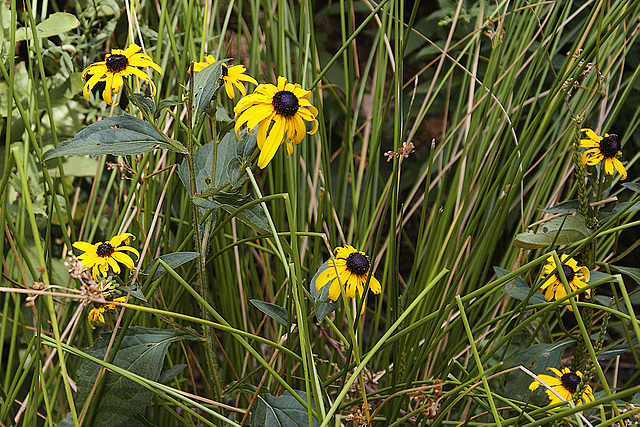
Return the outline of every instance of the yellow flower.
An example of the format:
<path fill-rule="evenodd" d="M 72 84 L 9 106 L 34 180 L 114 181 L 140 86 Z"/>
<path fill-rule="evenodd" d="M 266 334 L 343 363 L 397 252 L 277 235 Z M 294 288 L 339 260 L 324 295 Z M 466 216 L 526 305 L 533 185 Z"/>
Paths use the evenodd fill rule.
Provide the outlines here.
<path fill-rule="evenodd" d="M 580 130 L 586 134 L 586 138 L 579 139 L 582 147 L 589 148 L 584 153 L 582 157 L 582 163 L 586 165 L 592 166 L 597 164 L 604 160 L 604 169 L 607 174 L 613 175 L 614 167 L 620 174 L 622 180 L 626 179 L 627 175 L 626 169 L 617 157 L 622 155 L 621 150 L 621 144 L 617 135 L 604 133 L 604 136 L 599 136 L 592 129 L 585 128 Z"/>
<path fill-rule="evenodd" d="M 115 310 L 115 304 L 109 303 L 110 302 L 118 302 L 120 303 L 125 302 L 126 298 L 125 296 L 115 298 L 116 292 L 114 283 L 108 280 L 103 280 L 100 284 L 100 290 L 107 303 L 93 302 L 93 306 L 88 315 L 89 324 L 92 329 L 95 329 L 92 323 L 96 322 L 105 323 L 104 318 L 104 313 L 108 310 Z"/>
<path fill-rule="evenodd" d="M 341 283 L 345 288 L 347 297 L 354 298 L 357 291 L 360 296 L 363 294 L 370 268 L 370 262 L 368 257 L 364 252 L 358 251 L 350 245 L 343 247 L 338 247 L 334 250 L 336 261 L 330 260 L 328 263 L 328 268 L 319 275 L 315 284 L 317 290 L 321 293 L 321 289 L 326 285 L 330 283 L 328 298 L 336 302 L 340 294 L 341 290 Z M 381 290 L 381 286 L 378 280 L 372 274 L 369 283 L 369 288 L 376 294 L 380 294 Z M 339 281 L 335 279 L 339 276 Z"/>
<path fill-rule="evenodd" d="M 238 65 L 229 67 L 225 64 L 222 64 L 222 78 L 224 82 L 225 90 L 230 100 L 235 98 L 234 85 L 245 97 L 246 93 L 246 90 L 242 81 L 250 82 L 257 86 L 258 82 L 253 77 L 244 74 L 246 68 L 242 65 Z M 198 62 L 194 63 L 194 72 L 198 72 L 215 62 L 215 58 L 211 55 L 207 55 L 204 62 Z"/>
<path fill-rule="evenodd" d="M 114 237 L 108 242 L 99 242 L 95 244 L 80 241 L 73 244 L 74 247 L 84 252 L 78 258 L 87 269 L 91 268 L 93 276 L 98 281 L 98 275 L 105 277 L 110 266 L 116 275 L 121 271 L 118 262 L 123 264 L 131 270 L 134 266 L 134 260 L 128 255 L 121 251 L 128 251 L 133 252 L 139 258 L 139 252 L 134 248 L 126 246 L 119 246 L 123 243 L 127 245 L 130 240 L 136 240 L 132 233 L 124 233 Z"/>
<path fill-rule="evenodd" d="M 563 398 L 561 399 L 557 395 L 547 388 L 545 391 L 551 401 L 550 405 L 560 402 L 572 400 L 573 396 L 582 380 L 582 373 L 578 371 L 574 373 L 570 369 L 565 367 L 560 371 L 554 368 L 547 368 L 547 370 L 553 372 L 556 376 L 552 376 L 544 374 L 538 376 L 543 382 L 554 390 Z M 578 401 L 577 406 L 594 401 L 592 388 L 587 384 L 582 396 Z M 528 386 L 531 391 L 536 390 L 541 384 L 537 379 Z"/>
<path fill-rule="evenodd" d="M 103 98 L 107 104 L 116 105 L 112 98 L 113 93 L 119 93 L 120 89 L 123 84 L 123 78 L 133 75 L 150 83 L 152 87 L 152 95 L 155 95 L 156 88 L 150 77 L 144 72 L 135 67 L 151 67 L 162 75 L 162 70 L 148 55 L 139 52 L 143 49 L 136 44 L 132 44 L 125 50 L 113 49 L 110 54 L 105 54 L 105 60 L 91 65 L 84 69 L 81 76 L 86 82 L 83 88 L 83 94 L 85 98 L 89 99 L 89 93 L 98 82 L 105 82 L 105 87 L 103 94 Z M 89 74 L 91 76 L 87 81 L 86 78 Z"/>
<path fill-rule="evenodd" d="M 258 161 L 258 166 L 263 169 L 274 156 L 280 144 L 286 142 L 288 154 L 293 152 L 293 143 L 299 144 L 307 133 L 306 129 L 305 121 L 314 122 L 314 128 L 308 134 L 314 134 L 319 126 L 316 117 L 319 111 L 309 103 L 311 92 L 302 89 L 300 85 L 288 83 L 286 78 L 279 76 L 277 86 L 270 84 L 260 84 L 253 93 L 244 97 L 239 101 L 234 110 L 236 118 L 235 130 L 237 136 L 241 127 L 246 123 L 250 133 L 257 124 L 257 145 L 261 151 Z"/>
<path fill-rule="evenodd" d="M 540 289 L 545 290 L 545 299 L 548 301 L 561 299 L 567 295 L 565 287 L 561 280 L 555 272 L 557 268 L 554 257 L 550 255 L 539 277 L 542 278 L 547 277 Z M 578 265 L 576 261 L 565 254 L 562 254 L 560 259 L 563 264 L 562 268 L 571 292 L 586 287 L 590 277 L 590 273 L 587 267 Z M 588 299 L 591 295 L 591 289 L 586 289 L 585 294 Z M 573 311 L 572 307 L 569 304 L 568 308 Z"/>

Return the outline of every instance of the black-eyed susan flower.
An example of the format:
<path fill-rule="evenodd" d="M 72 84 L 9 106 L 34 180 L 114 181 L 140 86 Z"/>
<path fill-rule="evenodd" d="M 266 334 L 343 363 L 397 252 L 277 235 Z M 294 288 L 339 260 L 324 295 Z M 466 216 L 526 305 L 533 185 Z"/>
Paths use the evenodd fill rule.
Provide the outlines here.
<path fill-rule="evenodd" d="M 341 290 L 341 284 L 345 287 L 346 297 L 354 298 L 357 290 L 358 295 L 362 296 L 371 265 L 368 257 L 364 252 L 358 251 L 351 246 L 347 245 L 348 246 L 335 248 L 335 263 L 332 259 L 328 263 L 328 268 L 319 275 L 315 283 L 316 289 L 320 292 L 323 287 L 330 283 L 328 298 L 334 301 L 338 300 Z M 369 282 L 369 288 L 376 294 L 380 294 L 381 290 L 381 286 L 378 280 L 372 275 Z"/>
<path fill-rule="evenodd" d="M 553 256 L 549 256 L 539 278 L 547 278 L 540 288 L 544 293 L 545 299 L 548 301 L 561 299 L 567 295 L 567 292 L 564 285 L 555 271 L 557 267 Z M 586 287 L 590 277 L 590 273 L 587 267 L 583 266 L 578 266 L 577 262 L 563 253 L 560 258 L 562 263 L 562 269 L 570 289 L 573 291 Z M 586 288 L 585 294 L 588 299 L 591 295 L 591 290 Z M 568 308 L 572 311 L 572 307 L 568 304 Z"/>
<path fill-rule="evenodd" d="M 105 323 L 104 318 L 104 313 L 107 311 L 115 310 L 115 305 L 111 302 L 116 302 L 120 303 L 125 302 L 126 298 L 125 296 L 117 297 L 116 289 L 114 283 L 106 279 L 100 282 L 100 292 L 107 303 L 97 302 L 93 302 L 93 306 L 88 315 L 89 325 L 94 329 L 93 323 L 99 322 L 101 323 Z"/>
<path fill-rule="evenodd" d="M 234 85 L 244 97 L 246 94 L 246 90 L 243 81 L 250 82 L 257 86 L 258 82 L 251 76 L 244 74 L 246 72 L 246 68 L 242 65 L 237 65 L 229 67 L 225 64 L 222 64 L 222 78 L 227 95 L 230 99 L 234 99 L 235 96 Z M 215 62 L 215 58 L 211 55 L 207 55 L 204 60 L 206 61 L 194 63 L 194 72 L 198 72 Z"/>
<path fill-rule="evenodd" d="M 542 374 L 538 376 L 543 382 L 558 393 L 562 399 L 550 390 L 546 389 L 545 391 L 551 401 L 550 405 L 560 402 L 573 400 L 573 396 L 582 380 L 582 374 L 580 371 L 572 372 L 569 368 L 565 367 L 561 371 L 554 368 L 547 368 L 547 370 L 553 372 L 556 376 Z M 592 388 L 587 384 L 582 395 L 577 404 L 577 406 L 594 401 Z M 542 383 L 535 379 L 529 386 L 530 391 L 536 390 Z"/>
<path fill-rule="evenodd" d="M 105 60 L 90 65 L 82 71 L 81 78 L 86 81 L 83 90 L 84 97 L 88 99 L 89 93 L 98 82 L 105 82 L 105 87 L 103 94 L 103 98 L 109 105 L 114 105 L 115 103 L 112 97 L 113 93 L 118 94 L 123 83 L 123 79 L 132 75 L 150 83 L 152 88 L 152 95 L 155 95 L 156 88 L 150 77 L 143 71 L 135 67 L 151 67 L 162 75 L 162 70 L 160 66 L 154 63 L 152 59 L 147 55 L 141 52 L 142 48 L 135 44 L 131 44 L 126 50 L 114 49 L 110 53 L 105 55 Z M 87 80 L 86 79 L 88 75 L 92 76 Z"/>
<path fill-rule="evenodd" d="M 261 151 L 258 160 L 258 166 L 263 169 L 274 156 L 280 144 L 286 141 L 287 151 L 289 155 L 293 152 L 293 143 L 300 144 L 306 133 L 313 134 L 317 131 L 318 125 L 316 118 L 318 110 L 310 104 L 309 99 L 312 92 L 302 89 L 299 84 L 288 83 L 286 78 L 279 76 L 277 85 L 267 84 L 260 84 L 253 93 L 242 98 L 234 109 L 236 120 L 235 129 L 237 136 L 241 127 L 246 124 L 250 132 L 257 124 L 257 145 Z M 314 122 L 314 128 L 307 133 L 305 121 Z"/>
<path fill-rule="evenodd" d="M 581 146 L 588 149 L 583 153 L 582 159 L 582 163 L 586 165 L 592 166 L 597 164 L 604 160 L 604 169 L 607 174 L 613 175 L 615 168 L 620 174 L 622 180 L 626 179 L 627 175 L 626 169 L 618 158 L 622 155 L 620 142 L 617 135 L 605 133 L 601 136 L 597 134 L 591 129 L 585 128 L 580 130 L 587 137 L 579 139 Z"/>
<path fill-rule="evenodd" d="M 103 278 L 107 276 L 107 271 L 111 268 L 115 274 L 119 274 L 121 270 L 119 264 L 121 263 L 131 270 L 134 266 L 134 261 L 130 256 L 122 251 L 128 251 L 133 253 L 139 258 L 139 252 L 133 247 L 127 246 L 130 240 L 134 240 L 135 236 L 130 233 L 124 233 L 113 237 L 109 242 L 99 242 L 95 244 L 80 241 L 73 244 L 74 247 L 84 252 L 78 258 L 87 269 L 91 268 L 93 277 L 98 281 L 98 275 L 102 276 Z M 120 245 L 125 244 L 125 246 Z"/>

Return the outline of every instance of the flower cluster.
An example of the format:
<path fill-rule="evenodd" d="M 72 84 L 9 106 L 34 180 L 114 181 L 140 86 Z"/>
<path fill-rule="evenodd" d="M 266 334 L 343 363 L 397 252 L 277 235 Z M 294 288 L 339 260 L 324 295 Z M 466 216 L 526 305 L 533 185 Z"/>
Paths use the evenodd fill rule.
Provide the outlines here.
<path fill-rule="evenodd" d="M 289 156 L 293 151 L 293 144 L 300 144 L 306 133 L 313 134 L 317 131 L 318 125 L 316 118 L 318 111 L 309 101 L 312 92 L 302 89 L 301 85 L 289 83 L 285 77 L 278 77 L 277 85 L 267 84 L 260 84 L 252 77 L 245 74 L 246 68 L 242 65 L 229 66 L 222 64 L 222 80 L 229 99 L 235 98 L 235 88 L 244 96 L 234 108 L 236 120 L 235 131 L 238 136 L 241 127 L 246 124 L 249 132 L 253 132 L 257 125 L 257 145 L 261 152 L 257 164 L 261 168 L 266 167 L 281 144 L 285 142 Z M 162 75 L 162 70 L 148 55 L 141 53 L 142 47 L 132 43 L 126 50 L 114 49 L 104 56 L 106 60 L 92 64 L 84 69 L 81 76 L 85 83 L 83 90 L 84 97 L 88 99 L 90 91 L 99 83 L 106 84 L 101 97 L 110 105 L 116 104 L 112 94 L 119 94 L 125 78 L 132 75 L 151 84 L 153 96 L 157 90 L 149 75 L 136 67 L 151 67 Z M 195 73 L 215 63 L 215 58 L 208 54 L 203 61 L 193 63 Z M 257 85 L 256 90 L 248 96 L 243 81 Z M 314 122 L 314 127 L 308 132 L 304 121 Z"/>

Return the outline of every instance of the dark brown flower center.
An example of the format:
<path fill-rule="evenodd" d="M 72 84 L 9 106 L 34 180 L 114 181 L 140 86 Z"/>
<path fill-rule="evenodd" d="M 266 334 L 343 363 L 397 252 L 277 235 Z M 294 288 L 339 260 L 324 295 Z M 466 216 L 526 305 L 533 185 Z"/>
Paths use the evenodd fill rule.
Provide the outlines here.
<path fill-rule="evenodd" d="M 567 282 L 571 282 L 575 275 L 574 269 L 567 265 L 563 265 L 562 268 L 565 276 L 567 280 Z"/>
<path fill-rule="evenodd" d="M 102 243 L 97 247 L 96 252 L 96 254 L 100 257 L 108 257 L 112 255 L 114 251 L 115 251 L 113 246 L 109 243 Z"/>
<path fill-rule="evenodd" d="M 569 372 L 562 375 L 560 379 L 563 387 L 572 394 L 577 390 L 577 388 L 581 381 L 581 378 L 576 374 L 572 372 Z"/>
<path fill-rule="evenodd" d="M 228 75 L 228 68 L 226 66 L 222 65 L 221 69 L 222 71 L 221 73 L 222 77 L 227 77 Z"/>
<path fill-rule="evenodd" d="M 621 145 L 617 135 L 615 134 L 611 134 L 602 138 L 599 144 L 600 151 L 605 158 L 615 158 L 617 154 L 621 151 Z"/>
<path fill-rule="evenodd" d="M 368 272 L 370 265 L 368 258 L 364 255 L 358 252 L 353 252 L 347 257 L 346 261 L 346 265 L 347 269 L 353 274 L 360 276 L 365 276 Z"/>
<path fill-rule="evenodd" d="M 272 104 L 277 114 L 281 115 L 285 117 L 292 117 L 297 113 L 299 106 L 298 98 L 295 95 L 295 94 L 289 91 L 278 91 L 273 97 Z"/>
<path fill-rule="evenodd" d="M 117 73 L 121 72 L 125 70 L 129 64 L 128 59 L 125 55 L 119 54 L 111 54 L 105 59 L 105 63 L 108 71 L 112 73 Z"/>

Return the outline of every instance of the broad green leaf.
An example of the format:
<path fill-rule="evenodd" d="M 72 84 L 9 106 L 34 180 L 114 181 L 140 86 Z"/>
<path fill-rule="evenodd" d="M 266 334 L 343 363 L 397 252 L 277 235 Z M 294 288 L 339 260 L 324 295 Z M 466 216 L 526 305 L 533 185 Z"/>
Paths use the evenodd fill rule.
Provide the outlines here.
<path fill-rule="evenodd" d="M 74 15 L 63 12 L 57 12 L 52 14 L 42 22 L 36 25 L 36 32 L 39 39 L 47 38 L 53 36 L 69 31 L 79 26 L 81 24 Z M 33 33 L 30 28 L 22 27 L 17 29 L 15 35 L 16 41 L 20 41 L 33 38 Z"/>
<path fill-rule="evenodd" d="M 325 318 L 329 315 L 335 311 L 337 304 L 330 300 L 327 300 L 327 302 L 317 302 L 314 307 L 316 318 L 319 323 L 322 323 Z"/>
<path fill-rule="evenodd" d="M 68 155 L 82 156 L 87 155 L 96 156 L 105 154 L 120 155 L 136 155 L 146 153 L 158 148 L 171 148 L 160 134 L 148 122 L 129 115 L 123 115 L 104 119 L 89 126 L 77 134 L 72 140 L 60 144 L 58 148 L 51 150 L 44 154 L 43 161 L 53 158 Z"/>
<path fill-rule="evenodd" d="M 196 190 L 198 194 L 211 186 L 211 177 L 213 157 L 212 142 L 210 142 L 196 149 L 194 153 L 194 161 Z M 184 159 L 178 167 L 178 174 L 186 190 L 190 193 L 189 169 L 187 159 Z"/>
<path fill-rule="evenodd" d="M 327 260 L 322 264 L 314 275 L 309 283 L 309 292 L 312 296 L 316 302 L 323 302 L 327 300 L 329 291 L 330 283 L 326 285 L 319 291 L 316 286 L 316 282 L 318 278 L 326 269 L 330 268 L 328 264 L 330 260 Z"/>
<path fill-rule="evenodd" d="M 547 209 L 544 209 L 543 212 L 550 214 L 567 214 L 571 213 L 579 208 L 578 200 L 574 199 L 559 204 Z"/>
<path fill-rule="evenodd" d="M 608 348 L 602 351 L 598 356 L 598 360 L 608 360 L 612 359 L 617 356 L 628 352 L 631 350 L 631 346 L 627 343 L 623 344 L 615 345 Z M 636 350 L 640 349 L 640 344 L 637 339 L 632 340 L 633 345 Z"/>
<path fill-rule="evenodd" d="M 625 214 L 629 214 L 640 210 L 640 202 L 634 202 L 636 203 L 628 202 L 621 202 L 614 207 L 610 212 L 602 212 L 599 216 L 601 223 L 606 222 L 614 216 L 618 214 L 632 204 L 625 212 Z"/>
<path fill-rule="evenodd" d="M 636 282 L 636 284 L 640 285 L 640 269 L 638 268 L 629 267 L 623 266 L 617 266 L 611 265 L 612 270 L 619 272 L 626 275 Z"/>
<path fill-rule="evenodd" d="M 135 91 L 134 96 L 140 105 L 141 108 L 151 117 L 155 116 L 156 108 L 153 98 L 146 96 L 142 93 L 136 92 Z"/>
<path fill-rule="evenodd" d="M 609 277 L 609 281 L 613 281 L 614 277 L 610 274 L 600 271 L 591 271 L 590 274 L 590 278 L 588 282 L 586 283 L 593 283 L 602 280 Z"/>
<path fill-rule="evenodd" d="M 199 123 L 203 116 L 211 107 L 212 101 L 215 102 L 216 93 L 220 87 L 220 79 L 222 75 L 222 64 L 224 60 L 214 62 L 195 74 L 194 83 L 194 93 L 193 102 L 195 123 Z"/>
<path fill-rule="evenodd" d="M 316 287 L 316 282 L 319 276 L 329 268 L 333 268 L 328 266 L 329 260 L 328 260 L 322 264 L 314 275 L 309 284 L 309 293 L 315 302 L 314 309 L 317 321 L 320 323 L 330 314 L 336 309 L 336 304 L 328 298 L 329 289 L 332 282 L 330 282 L 319 291 Z"/>
<path fill-rule="evenodd" d="M 223 138 L 218 146 L 216 169 L 216 176 L 215 185 L 216 187 L 226 183 L 230 183 L 232 188 L 236 188 L 241 186 L 247 178 L 243 165 L 248 161 L 256 145 L 256 133 L 251 133 L 245 132 L 240 140 L 237 137 L 234 130 L 230 130 Z"/>
<path fill-rule="evenodd" d="M 136 284 L 132 286 L 134 287 L 121 285 L 119 289 L 124 295 L 128 292 L 131 296 L 136 298 L 142 301 L 147 302 L 147 300 L 144 294 L 140 288 Z"/>
<path fill-rule="evenodd" d="M 206 193 L 207 188 L 217 188 L 228 183 L 232 189 L 240 188 L 247 178 L 243 166 L 248 160 L 256 144 L 256 135 L 245 133 L 240 141 L 233 132 L 228 132 L 218 145 L 217 154 L 215 183 L 211 182 L 211 177 L 213 157 L 213 142 L 209 142 L 195 151 L 194 156 L 194 162 L 196 178 L 196 185 L 198 193 Z M 178 172 L 185 188 L 189 191 L 188 165 L 186 159 L 179 165 Z"/>
<path fill-rule="evenodd" d="M 74 427 L 73 417 L 72 416 L 71 412 L 69 412 L 65 418 L 61 420 L 57 425 L 56 423 L 56 427 Z"/>
<path fill-rule="evenodd" d="M 527 300 L 532 304 L 544 303 L 545 300 L 540 293 L 531 291 L 533 290 L 522 277 L 515 277 L 512 285 L 510 282 L 506 284 L 503 290 L 505 294 L 522 301 Z M 501 278 L 512 272 L 511 271 L 495 266 L 493 268 L 497 278 Z"/>
<path fill-rule="evenodd" d="M 586 238 L 592 234 L 592 230 L 586 227 L 585 220 L 581 215 L 568 215 L 560 217 L 554 218 L 540 225 L 537 232 L 524 232 L 517 235 L 514 242 L 514 246 L 525 249 L 536 249 L 546 247 L 553 245 L 566 245 L 577 242 Z"/>
<path fill-rule="evenodd" d="M 257 308 L 262 312 L 273 319 L 278 323 L 284 327 L 288 329 L 290 323 L 288 319 L 289 317 L 288 312 L 282 307 L 275 304 L 270 303 L 262 301 L 255 299 L 251 299 L 250 302 Z"/>
<path fill-rule="evenodd" d="M 247 207 L 247 203 L 253 200 L 247 196 L 236 195 L 236 198 L 230 197 L 230 193 L 216 193 L 212 200 L 199 197 L 193 199 L 194 204 L 205 209 L 212 209 L 216 210 L 220 208 L 233 215 L 239 220 L 250 227 L 262 233 L 269 233 L 269 225 L 263 209 L 260 204 L 255 204 Z"/>
<path fill-rule="evenodd" d="M 532 295 L 532 289 L 527 284 L 523 285 L 517 281 L 512 284 L 507 284 L 504 289 L 504 293 L 508 295 L 513 298 L 523 301 L 527 299 L 529 303 L 534 304 L 544 303 L 545 301 L 544 297 L 538 292 L 534 292 Z"/>
<path fill-rule="evenodd" d="M 529 346 L 524 346 L 528 343 L 527 339 L 520 343 L 510 345 L 505 366 L 519 366 L 521 365 L 537 374 L 543 373 L 553 375 L 545 370 L 548 366 L 558 369 L 562 368 L 561 361 L 561 357 L 567 346 L 574 344 L 574 340 L 565 340 L 561 342 L 549 344 L 537 344 Z M 506 384 L 505 395 L 522 399 L 530 393 L 528 386 L 534 381 L 529 375 L 520 370 L 511 372 L 506 379 Z"/>
<path fill-rule="evenodd" d="M 153 381 L 158 381 L 168 347 L 173 342 L 187 338 L 193 338 L 188 333 L 169 329 L 159 329 L 135 327 L 128 329 L 113 361 L 114 365 Z M 109 427 L 120 425 L 140 413 L 152 402 L 152 391 L 114 372 L 107 372 L 99 403 L 93 400 L 92 405 L 98 405 L 92 425 Z M 95 382 L 101 366 L 96 363 L 85 360 L 78 369 L 78 376 L 76 402 L 79 409 L 83 406 Z M 85 353 L 103 360 L 112 332 L 103 332 L 92 347 L 85 349 Z"/>
<path fill-rule="evenodd" d="M 290 393 L 286 392 L 278 397 L 266 393 L 258 395 L 255 408 L 252 414 L 251 421 L 251 427 L 308 427 L 309 424 L 307 411 Z M 299 391 L 295 391 L 301 398 L 306 401 L 306 393 Z M 317 420 L 313 419 L 313 426 L 319 425 Z"/>
<path fill-rule="evenodd" d="M 637 193 L 640 193 L 640 183 L 632 182 L 628 183 L 624 183 L 621 185 L 626 188 Z"/>
<path fill-rule="evenodd" d="M 157 119 L 161 116 L 162 111 L 166 108 L 167 108 L 178 105 L 183 105 L 183 102 L 174 99 L 168 98 L 170 99 L 164 99 L 159 102 L 157 106 L 154 114 L 154 118 Z"/>
<path fill-rule="evenodd" d="M 186 364 L 178 364 L 173 366 L 167 370 L 161 373 L 160 378 L 159 376 L 158 382 L 163 384 L 167 384 L 174 378 L 182 372 L 187 366 Z"/>
<path fill-rule="evenodd" d="M 151 280 L 154 281 L 160 278 L 166 274 L 167 270 L 157 261 L 161 259 L 166 263 L 173 269 L 174 269 L 198 257 L 199 256 L 198 252 L 174 252 L 176 253 L 165 254 L 149 262 L 140 274 L 147 276 L 151 274 L 156 264 L 159 264 L 153 276 Z"/>

